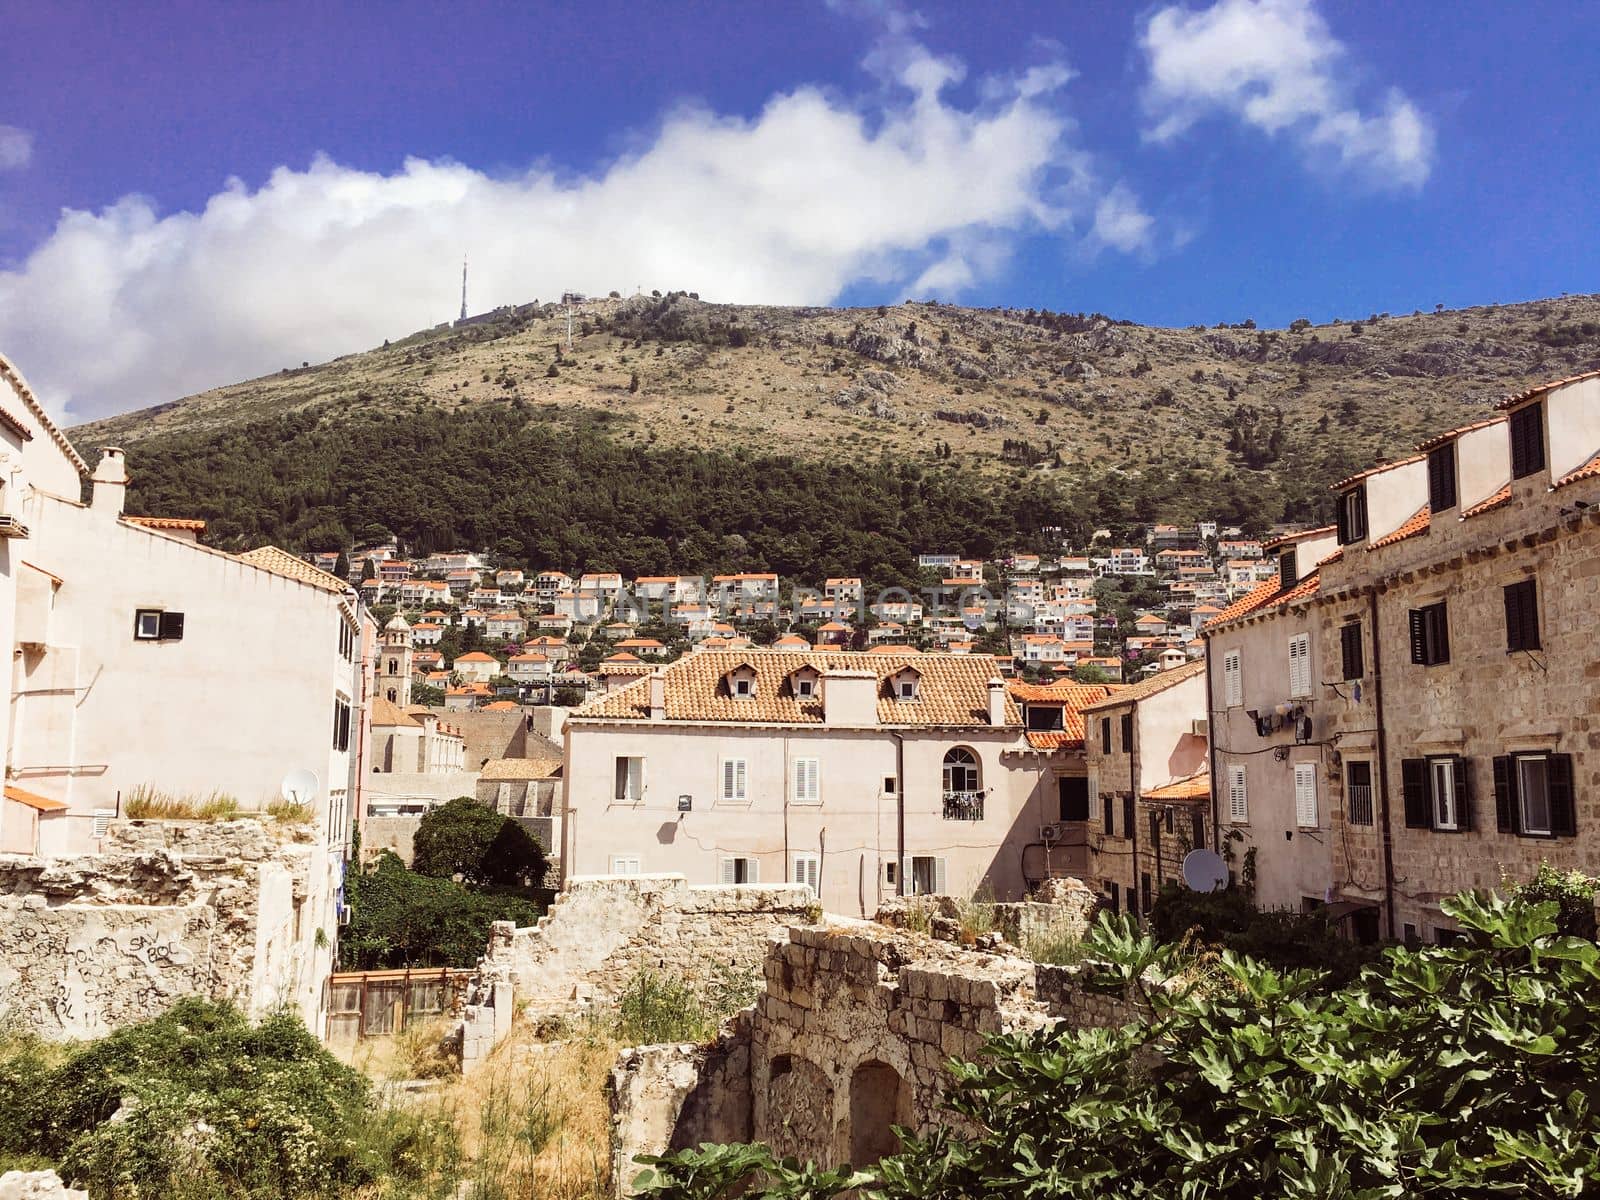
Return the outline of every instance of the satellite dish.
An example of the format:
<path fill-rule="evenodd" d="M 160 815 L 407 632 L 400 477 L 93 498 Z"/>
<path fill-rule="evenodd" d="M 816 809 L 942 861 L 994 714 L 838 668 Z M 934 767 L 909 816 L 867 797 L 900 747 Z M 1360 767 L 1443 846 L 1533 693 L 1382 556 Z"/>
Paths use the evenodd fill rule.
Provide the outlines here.
<path fill-rule="evenodd" d="M 297 769 L 287 773 L 280 785 L 280 796 L 286 802 L 299 805 L 310 805 L 317 796 L 319 781 L 316 773 L 308 769 Z"/>
<path fill-rule="evenodd" d="M 1186 886 L 1192 891 L 1206 893 L 1222 890 L 1228 884 L 1228 869 L 1221 857 L 1210 849 L 1195 849 L 1185 856 L 1182 866 L 1182 873 Z"/>

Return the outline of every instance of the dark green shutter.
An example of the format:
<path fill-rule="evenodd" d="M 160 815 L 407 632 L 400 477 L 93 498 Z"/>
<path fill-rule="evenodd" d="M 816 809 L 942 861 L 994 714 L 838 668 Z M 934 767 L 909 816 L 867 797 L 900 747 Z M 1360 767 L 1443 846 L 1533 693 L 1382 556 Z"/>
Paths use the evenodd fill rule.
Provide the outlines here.
<path fill-rule="evenodd" d="M 1551 832 L 1557 836 L 1575 836 L 1575 801 L 1573 783 L 1572 760 L 1570 754 L 1552 754 L 1547 761 L 1547 782 L 1551 816 Z"/>
<path fill-rule="evenodd" d="M 1474 826 L 1473 800 L 1471 784 L 1471 761 L 1465 758 L 1456 758 L 1453 763 L 1454 783 L 1458 812 L 1458 828 L 1463 831 L 1470 831 Z"/>
<path fill-rule="evenodd" d="M 1425 609 L 1412 609 L 1409 613 L 1410 659 L 1413 664 L 1423 664 L 1427 663 L 1425 628 Z"/>
<path fill-rule="evenodd" d="M 1517 833 L 1517 795 L 1516 774 L 1513 760 L 1508 756 L 1496 756 L 1493 761 L 1497 828 L 1501 833 Z"/>
<path fill-rule="evenodd" d="M 1428 783 L 1427 762 L 1422 759 L 1407 759 L 1402 761 L 1402 788 L 1404 800 L 1405 825 L 1410 828 L 1429 828 L 1433 825 Z"/>

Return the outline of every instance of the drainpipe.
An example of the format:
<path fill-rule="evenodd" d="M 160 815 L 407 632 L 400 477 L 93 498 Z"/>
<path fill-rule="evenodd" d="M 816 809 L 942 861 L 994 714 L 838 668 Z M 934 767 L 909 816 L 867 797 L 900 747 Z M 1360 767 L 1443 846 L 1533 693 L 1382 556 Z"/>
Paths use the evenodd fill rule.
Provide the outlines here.
<path fill-rule="evenodd" d="M 1219 783 L 1215 718 L 1212 703 L 1214 678 L 1212 656 L 1208 638 L 1205 659 L 1207 732 L 1208 748 L 1208 762 L 1210 777 L 1210 840 L 1213 851 L 1220 852 L 1220 840 L 1218 828 L 1219 802 Z"/>
<path fill-rule="evenodd" d="M 1131 867 L 1130 882 L 1135 899 L 1132 908 L 1142 921 L 1144 917 L 1138 855 L 1139 849 L 1138 833 L 1141 822 L 1139 814 L 1140 793 L 1138 767 L 1138 748 L 1139 738 L 1137 714 L 1137 701 L 1130 708 L 1131 743 L 1127 748 L 1130 758 L 1130 793 L 1132 797 L 1132 811 L 1133 819 L 1128 830 L 1131 852 Z"/>
<path fill-rule="evenodd" d="M 905 774 L 904 741 L 903 735 L 895 733 L 897 782 L 896 797 L 897 850 L 898 862 L 896 874 L 897 882 L 897 894 L 903 896 L 907 893 L 908 882 L 906 878 L 909 867 L 908 857 L 906 853 L 906 824 L 905 799 L 908 783 Z"/>
<path fill-rule="evenodd" d="M 1395 936 L 1393 849 L 1387 768 L 1387 754 L 1383 702 L 1381 656 L 1376 589 L 1368 589 L 1368 607 L 1373 649 L 1373 682 L 1376 716 L 1378 773 L 1381 801 L 1382 838 L 1384 879 L 1384 898 L 1388 939 L 1393 940 Z"/>

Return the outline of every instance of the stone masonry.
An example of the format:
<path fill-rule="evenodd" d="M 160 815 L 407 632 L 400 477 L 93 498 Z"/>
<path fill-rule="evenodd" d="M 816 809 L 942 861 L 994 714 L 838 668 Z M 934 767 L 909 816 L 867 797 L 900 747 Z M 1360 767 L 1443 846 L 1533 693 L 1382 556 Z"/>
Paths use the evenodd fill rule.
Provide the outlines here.
<path fill-rule="evenodd" d="M 99 855 L 60 859 L 0 855 L 0 1012 L 51 1039 L 89 1038 L 161 1013 L 180 997 L 193 995 L 232 1000 L 257 1015 L 307 991 L 305 943 L 314 932 L 297 928 L 306 890 L 310 830 L 253 820 L 209 824 L 143 821 L 113 822 Z"/>

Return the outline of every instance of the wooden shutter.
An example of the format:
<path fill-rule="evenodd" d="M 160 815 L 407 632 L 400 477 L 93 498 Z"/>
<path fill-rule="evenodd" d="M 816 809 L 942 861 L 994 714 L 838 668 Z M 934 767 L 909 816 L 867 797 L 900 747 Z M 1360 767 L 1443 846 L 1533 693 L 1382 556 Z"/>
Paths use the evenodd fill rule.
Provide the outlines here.
<path fill-rule="evenodd" d="M 818 760 L 813 758 L 798 758 L 793 761 L 792 779 L 793 783 L 793 800 L 797 803 L 816 803 L 819 797 Z"/>
<path fill-rule="evenodd" d="M 1297 551 L 1293 546 L 1281 551 L 1279 558 L 1279 576 L 1280 590 L 1287 590 L 1293 587 L 1298 580 L 1297 569 Z"/>
<path fill-rule="evenodd" d="M 1358 541 L 1367 537 L 1368 527 L 1367 497 L 1365 484 L 1361 483 L 1354 490 L 1354 505 L 1352 535 L 1352 539 Z"/>
<path fill-rule="evenodd" d="M 1204 823 L 1205 819 L 1202 813 L 1196 811 L 1191 813 L 1192 828 L 1191 832 L 1192 848 L 1205 848 L 1205 828 Z"/>
<path fill-rule="evenodd" d="M 1431 514 L 1437 514 L 1454 507 L 1457 501 L 1455 469 L 1455 448 L 1452 442 L 1436 449 L 1430 453 L 1428 460 L 1429 490 L 1429 505 Z"/>
<path fill-rule="evenodd" d="M 1135 804 L 1133 795 L 1129 793 L 1124 795 L 1122 800 L 1123 816 L 1123 837 L 1131 839 L 1134 835 Z"/>
<path fill-rule="evenodd" d="M 1234 823 L 1244 823 L 1248 821 L 1248 809 L 1245 767 L 1232 765 L 1229 769 L 1229 820 Z"/>
<path fill-rule="evenodd" d="M 173 612 L 163 611 L 159 618 L 159 636 L 161 640 L 181 640 L 184 633 L 184 614 L 180 612 Z"/>
<path fill-rule="evenodd" d="M 1341 627 L 1342 678 L 1346 680 L 1360 679 L 1364 673 L 1361 625 L 1357 623 L 1349 623 Z"/>
<path fill-rule="evenodd" d="M 1114 835 L 1114 818 L 1113 797 L 1107 794 L 1102 796 L 1102 814 L 1103 834 L 1108 835 Z"/>
<path fill-rule="evenodd" d="M 758 859 L 752 857 L 744 860 L 746 865 L 746 883 L 753 884 L 759 883 L 760 871 L 760 864 Z"/>
<path fill-rule="evenodd" d="M 1574 795 L 1572 762 L 1570 754 L 1552 754 L 1547 761 L 1547 787 L 1550 806 L 1552 834 L 1558 836 L 1575 836 L 1575 799 Z"/>
<path fill-rule="evenodd" d="M 1541 470 L 1545 464 L 1542 413 L 1542 405 L 1535 403 L 1512 414 L 1510 418 L 1510 436 L 1513 478 L 1521 478 Z"/>
<path fill-rule="evenodd" d="M 1425 609 L 1411 609 L 1408 615 L 1409 620 L 1410 661 L 1415 664 L 1425 665 L 1427 661 L 1426 630 Z"/>
<path fill-rule="evenodd" d="M 901 859 L 899 886 L 901 894 L 909 896 L 915 894 L 915 879 L 912 864 L 913 860 L 909 855 Z"/>
<path fill-rule="evenodd" d="M 1430 661 L 1434 664 L 1448 663 L 1450 659 L 1447 607 L 1446 602 L 1442 601 L 1429 607 L 1427 611 L 1430 615 L 1431 631 L 1434 640 L 1433 655 Z"/>
<path fill-rule="evenodd" d="M 1427 760 L 1414 758 L 1401 761 L 1405 825 L 1409 828 L 1428 828 L 1432 826 L 1431 792 Z"/>
<path fill-rule="evenodd" d="M 1234 650 L 1224 655 L 1223 664 L 1225 688 L 1225 707 L 1235 707 L 1242 704 L 1242 660 L 1240 651 Z"/>
<path fill-rule="evenodd" d="M 1306 828 L 1314 828 L 1318 825 L 1316 781 L 1317 768 L 1315 763 L 1297 763 L 1294 768 L 1294 783 L 1297 825 Z"/>
<path fill-rule="evenodd" d="M 1457 758 L 1452 763 L 1453 777 L 1456 800 L 1458 829 L 1464 832 L 1473 829 L 1473 798 L 1471 794 L 1471 777 L 1470 760 L 1463 758 Z"/>
<path fill-rule="evenodd" d="M 1292 637 L 1289 642 L 1290 690 L 1291 697 L 1299 698 L 1310 697 L 1312 690 L 1309 636 L 1303 634 Z"/>
<path fill-rule="evenodd" d="M 737 765 L 735 760 L 725 759 L 722 764 L 722 799 L 727 802 L 736 798 L 735 788 L 737 773 Z"/>
<path fill-rule="evenodd" d="M 1540 648 L 1536 585 L 1534 580 L 1530 579 L 1506 586 L 1503 590 L 1506 624 L 1507 649 L 1511 651 L 1522 650 L 1535 650 Z"/>
<path fill-rule="evenodd" d="M 735 858 L 725 856 L 719 859 L 719 881 L 723 884 L 731 884 L 735 882 L 736 874 Z"/>
<path fill-rule="evenodd" d="M 943 857 L 937 857 L 933 859 L 934 869 L 934 893 L 943 895 L 948 893 L 947 870 L 947 859 Z"/>
<path fill-rule="evenodd" d="M 1515 833 L 1518 827 L 1517 814 L 1517 779 L 1514 761 L 1510 756 L 1496 756 L 1493 762 L 1497 828 L 1500 832 Z"/>
<path fill-rule="evenodd" d="M 1349 544 L 1352 540 L 1349 513 L 1350 506 L 1348 493 L 1341 493 L 1336 504 L 1337 542 L 1341 545 Z"/>

